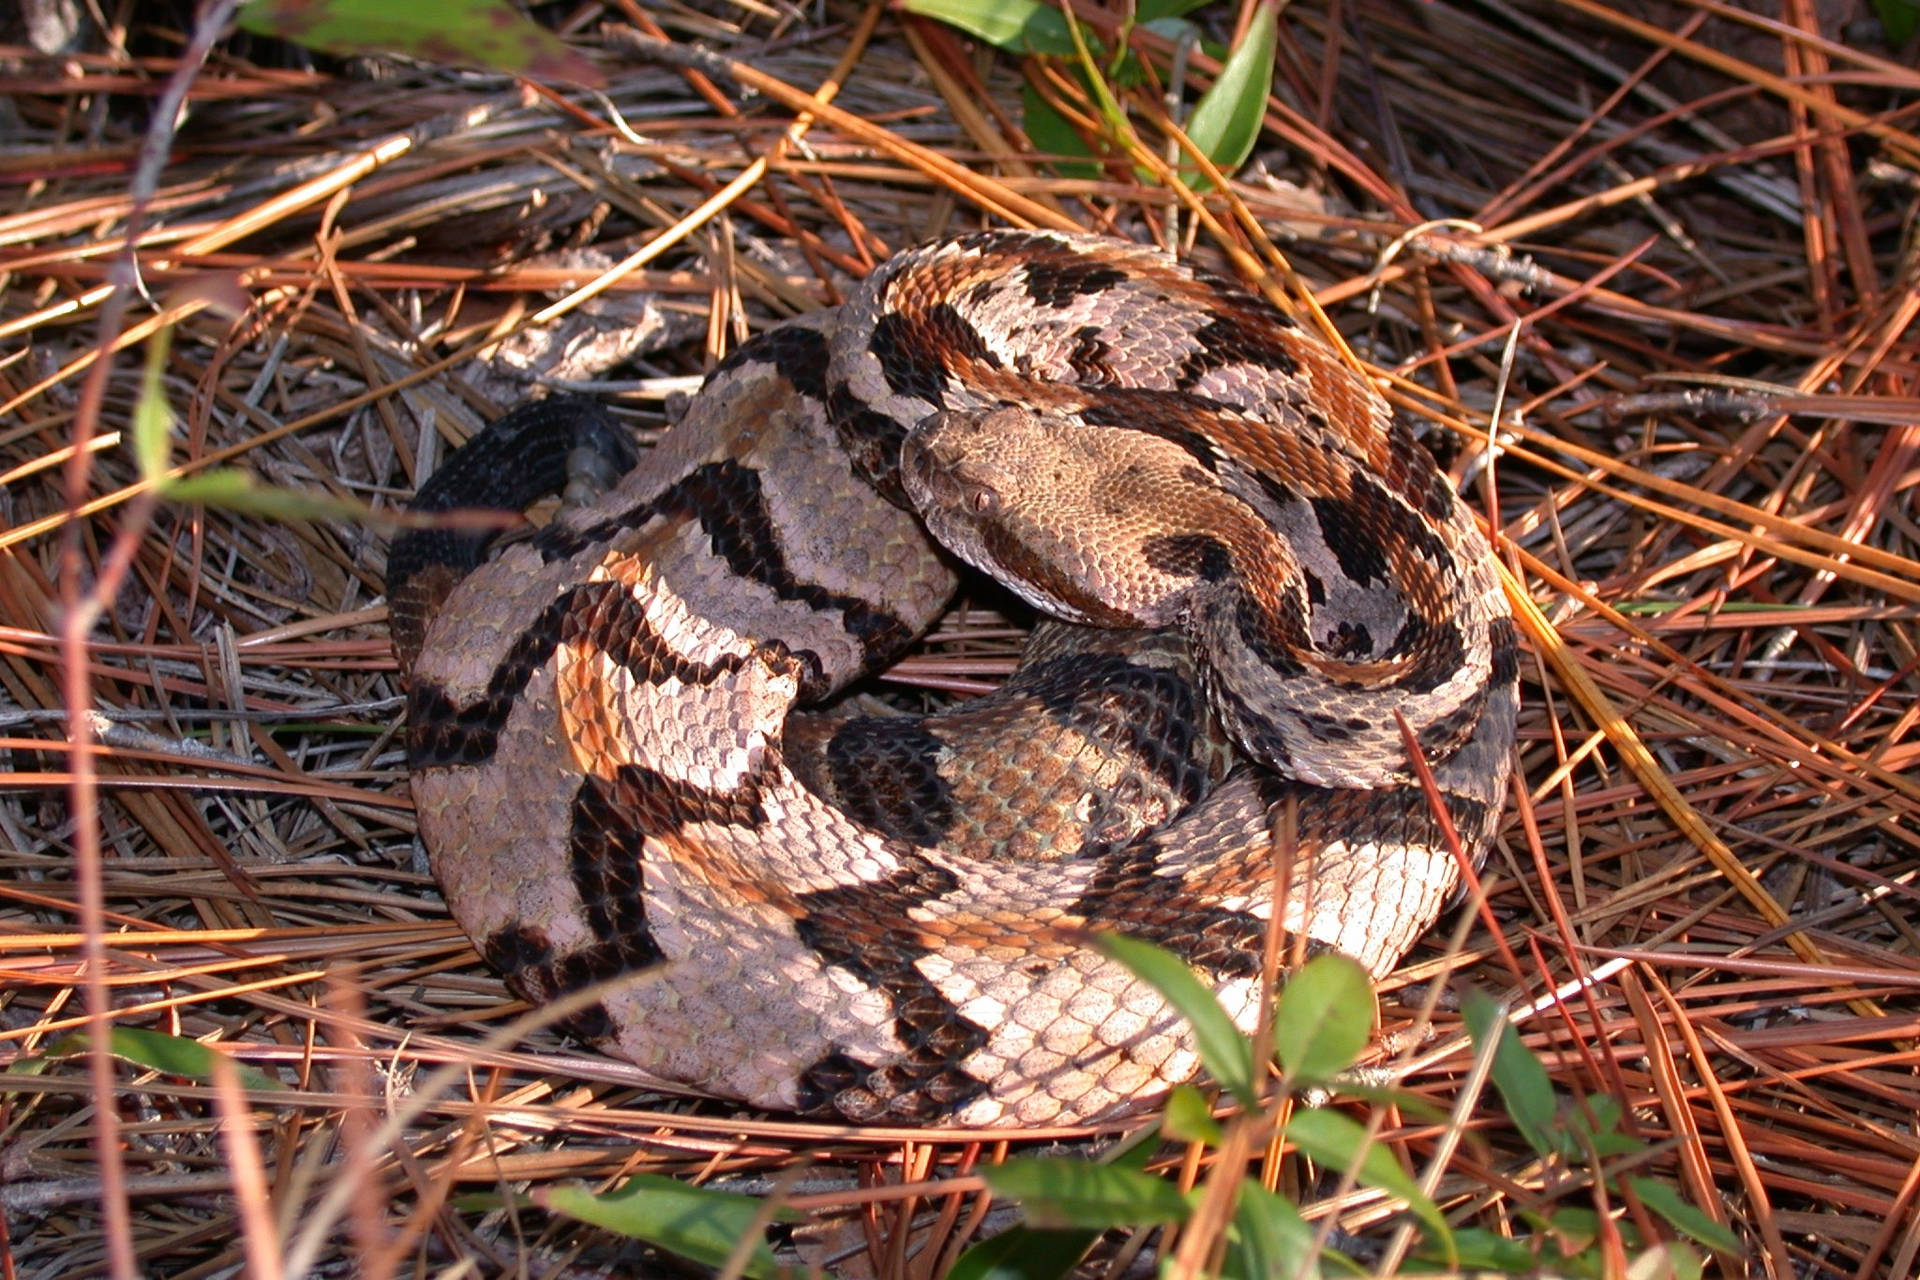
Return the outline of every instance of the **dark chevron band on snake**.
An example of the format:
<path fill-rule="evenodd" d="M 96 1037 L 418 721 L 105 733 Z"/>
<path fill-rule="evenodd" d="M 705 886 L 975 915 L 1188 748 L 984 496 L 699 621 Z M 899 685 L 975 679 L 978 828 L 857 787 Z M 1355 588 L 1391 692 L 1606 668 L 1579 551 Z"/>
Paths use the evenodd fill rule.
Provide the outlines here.
<path fill-rule="evenodd" d="M 1199 1068 L 1191 1033 L 1155 992 L 1089 944 L 1093 930 L 1123 931 L 1172 949 L 1198 971 L 1244 1028 L 1256 1022 L 1278 813 L 1295 804 L 1300 826 L 1280 917 L 1287 929 L 1384 975 L 1441 912 L 1458 868 L 1405 755 L 1400 720 L 1412 728 L 1469 858 L 1485 856 L 1504 800 L 1517 707 L 1517 640 L 1486 542 L 1442 474 L 1374 390 L 1326 347 L 1240 287 L 1121 241 L 1037 232 L 986 232 L 933 243 L 884 263 L 843 306 L 792 321 L 746 344 L 712 374 L 678 423 L 638 460 L 603 409 L 570 397 L 524 405 L 477 436 L 421 487 L 414 510 L 521 509 L 575 481 L 619 474 L 612 488 L 487 560 L 484 536 L 411 529 L 396 540 L 388 566 L 393 635 L 409 687 L 409 758 L 422 835 L 456 918 L 516 989 L 535 1002 L 593 985 L 599 1001 L 567 1026 L 669 1085 L 765 1107 L 869 1122 L 1028 1125 L 1099 1120 L 1151 1102 Z M 1025 597 L 1043 613 L 1016 673 L 998 692 L 922 716 L 839 699 L 935 623 L 956 585 L 943 548 Z"/>

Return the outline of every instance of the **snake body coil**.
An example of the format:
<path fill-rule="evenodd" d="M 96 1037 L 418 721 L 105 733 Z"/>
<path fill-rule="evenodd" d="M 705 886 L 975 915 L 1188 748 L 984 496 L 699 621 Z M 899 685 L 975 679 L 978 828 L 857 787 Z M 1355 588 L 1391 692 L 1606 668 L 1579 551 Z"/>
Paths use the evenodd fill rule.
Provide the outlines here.
<path fill-rule="evenodd" d="M 1457 880 L 1454 859 L 1406 758 L 1402 723 L 1422 748 L 1468 855 L 1484 856 L 1505 791 L 1516 712 L 1517 642 L 1485 541 L 1430 458 L 1331 351 L 1238 287 L 1117 240 L 996 231 L 944 240 L 892 258 L 844 306 L 791 322 L 740 348 L 638 466 L 604 415 L 581 400 L 540 401 L 488 428 L 423 486 L 414 508 L 525 507 L 593 458 L 624 476 L 602 497 L 483 564 L 484 538 L 423 529 L 397 539 L 389 566 L 395 642 L 409 680 L 410 764 L 422 832 L 454 913 L 488 959 L 533 1000 L 606 980 L 599 1004 L 570 1025 L 667 1082 L 764 1106 L 873 1121 L 1012 1125 L 1088 1121 L 1152 1099 L 1199 1066 L 1190 1032 L 1153 990 L 1087 944 L 1090 929 L 1130 933 L 1169 947 L 1200 971 L 1243 1027 L 1257 1019 L 1261 946 L 1273 905 L 1272 832 L 1278 811 L 1296 801 L 1300 827 L 1282 924 L 1383 974 L 1437 915 Z M 836 710 L 832 695 L 885 665 L 938 617 L 955 583 L 927 533 L 1049 614 L 1003 689 L 929 717 Z"/>

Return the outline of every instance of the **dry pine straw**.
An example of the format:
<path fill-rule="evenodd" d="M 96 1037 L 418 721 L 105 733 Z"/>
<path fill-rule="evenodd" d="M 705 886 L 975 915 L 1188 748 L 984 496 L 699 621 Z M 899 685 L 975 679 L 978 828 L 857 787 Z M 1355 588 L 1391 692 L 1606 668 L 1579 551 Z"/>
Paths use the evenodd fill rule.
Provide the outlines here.
<path fill-rule="evenodd" d="M 616 345 L 650 325 L 654 343 L 629 362 L 570 365 L 645 433 L 717 352 L 777 317 L 822 304 L 885 252 L 999 210 L 1138 236 L 1195 237 L 1194 256 L 1240 269 L 1284 252 L 1344 335 L 1435 425 L 1428 437 L 1496 525 L 1535 617 L 1521 746 L 1524 783 L 1484 878 L 1485 912 L 1421 948 L 1382 993 L 1388 1041 L 1421 1055 L 1407 1085 L 1447 1107 L 1469 1065 L 1446 1000 L 1426 1041 L 1405 1032 L 1432 979 L 1537 997 L 1622 956 L 1588 987 L 1522 1025 L 1562 1089 L 1622 1099 L 1656 1176 L 1739 1230 L 1759 1275 L 1909 1277 L 1920 1245 L 1915 903 L 1920 340 L 1915 335 L 1920 78 L 1834 7 L 1789 0 L 1766 22 L 1703 1 L 1611 11 L 1596 0 L 1443 0 L 1430 5 L 1298 5 L 1284 17 L 1277 91 L 1252 165 L 1198 216 L 1124 165 L 1064 179 L 1018 154 L 1017 67 L 942 30 L 836 7 L 815 23 L 755 2 L 658 16 L 666 35 L 751 59 L 756 93 L 609 51 L 604 99 L 426 67 L 314 65 L 273 46 L 222 45 L 194 79 L 173 155 L 137 207 L 137 147 L 182 41 L 151 28 L 66 58 L 0 49 L 12 146 L 0 159 L 0 736 L 4 1057 L 24 1063 L 84 1023 L 85 867 L 99 867 L 101 989 L 126 1023 L 212 1040 L 296 1089 L 268 1096 L 115 1068 L 119 1191 L 89 1145 L 100 1094 L 78 1058 L 11 1082 L 0 1124 L 8 1264 L 24 1277 L 103 1271 L 115 1223 L 142 1272 L 204 1276 L 305 1248 L 376 1275 L 472 1257 L 482 1271 L 640 1265 L 636 1248 L 540 1212 L 457 1207 L 450 1195 L 657 1171 L 786 1195 L 809 1213 L 800 1255 L 842 1274 L 932 1275 L 989 1209 L 971 1168 L 1004 1148 L 977 1135 L 833 1130 L 645 1093 L 623 1067 L 542 1032 L 500 1043 L 518 1007 L 449 923 L 415 847 L 381 593 L 384 531 L 347 518 L 289 520 L 144 502 L 124 446 L 138 384 L 136 352 L 95 383 L 102 325 L 136 347 L 167 321 L 176 465 L 240 464 L 272 484 L 393 509 L 448 447 L 521 393 L 491 342 L 642 245 L 658 253 L 557 323 L 570 336 L 590 309 Z M 1583 1169 L 1537 1165 L 1498 1107 L 1484 1102 L 1436 1189 L 1457 1220 L 1504 1230 L 1530 1210 L 1593 1203 Z M 99 798 L 75 809 L 59 646 L 61 588 L 125 572 L 86 652 Z M 890 687 L 967 692 L 1005 673 L 1020 629 L 987 602 L 949 621 Z M 1389 1239 L 1392 1207 L 1364 1193 L 1312 1205 L 1364 1241 Z M 1438 1131 L 1389 1113 L 1381 1138 L 1424 1170 Z M 1310 1200 L 1332 1183 L 1276 1148 L 1264 1172 Z M 629 4 L 585 4 L 565 16 L 588 49 L 600 21 L 641 21 Z M 786 137 L 795 103 L 833 79 L 844 86 L 804 137 Z M 106 296 L 130 227 L 147 300 Z M 207 310 L 206 272 L 245 284 L 242 319 Z M 77 517 L 62 490 L 74 441 L 86 445 Z M 1147 97 L 1133 104 L 1150 157 L 1163 154 Z M 1500 404 L 1503 452 L 1488 466 L 1486 422 Z M 1073 94 L 1073 79 L 1035 68 L 1044 92 Z M 341 1192 L 341 1228 L 315 1206 Z"/>

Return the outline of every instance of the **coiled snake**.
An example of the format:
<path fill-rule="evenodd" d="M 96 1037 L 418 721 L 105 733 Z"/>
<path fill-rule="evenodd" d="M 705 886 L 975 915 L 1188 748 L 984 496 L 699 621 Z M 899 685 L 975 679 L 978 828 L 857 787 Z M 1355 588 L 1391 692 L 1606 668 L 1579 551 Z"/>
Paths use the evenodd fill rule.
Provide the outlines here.
<path fill-rule="evenodd" d="M 1421 745 L 1467 852 L 1483 857 L 1504 799 L 1516 713 L 1517 643 L 1486 542 L 1439 470 L 1374 390 L 1317 340 L 1238 286 L 1118 240 L 1040 232 L 986 232 L 937 241 L 884 263 L 845 304 L 768 331 L 723 363 L 643 461 L 590 402 L 558 398 L 524 406 L 474 439 L 421 487 L 414 509 L 519 508 L 600 467 L 614 487 L 483 564 L 484 536 L 421 528 L 396 539 L 389 567 L 394 639 L 409 683 L 409 760 L 422 834 L 454 914 L 490 962 L 535 1001 L 606 979 L 599 1003 L 569 1026 L 668 1082 L 762 1106 L 871 1121 L 1014 1125 L 1095 1120 L 1151 1099 L 1198 1069 L 1191 1034 L 1154 991 L 1088 944 L 1090 930 L 1118 930 L 1168 946 L 1202 974 L 1243 1027 L 1256 1021 L 1276 813 L 1296 800 L 1300 826 L 1282 923 L 1384 974 L 1440 912 L 1457 867 L 1405 754 L 1402 719 Z M 832 706 L 833 695 L 885 665 L 939 616 L 956 581 L 926 532 L 1046 613 L 1015 676 L 998 692 L 927 717 Z"/>

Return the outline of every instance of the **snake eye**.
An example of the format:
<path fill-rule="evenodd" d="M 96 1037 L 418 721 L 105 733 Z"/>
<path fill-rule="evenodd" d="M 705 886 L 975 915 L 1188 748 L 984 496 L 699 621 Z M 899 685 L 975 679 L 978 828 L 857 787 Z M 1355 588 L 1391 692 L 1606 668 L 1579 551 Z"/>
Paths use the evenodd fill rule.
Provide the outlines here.
<path fill-rule="evenodd" d="M 995 491 L 986 487 L 975 487 L 967 496 L 968 505 L 976 515 L 986 515 L 999 507 L 999 498 Z"/>

